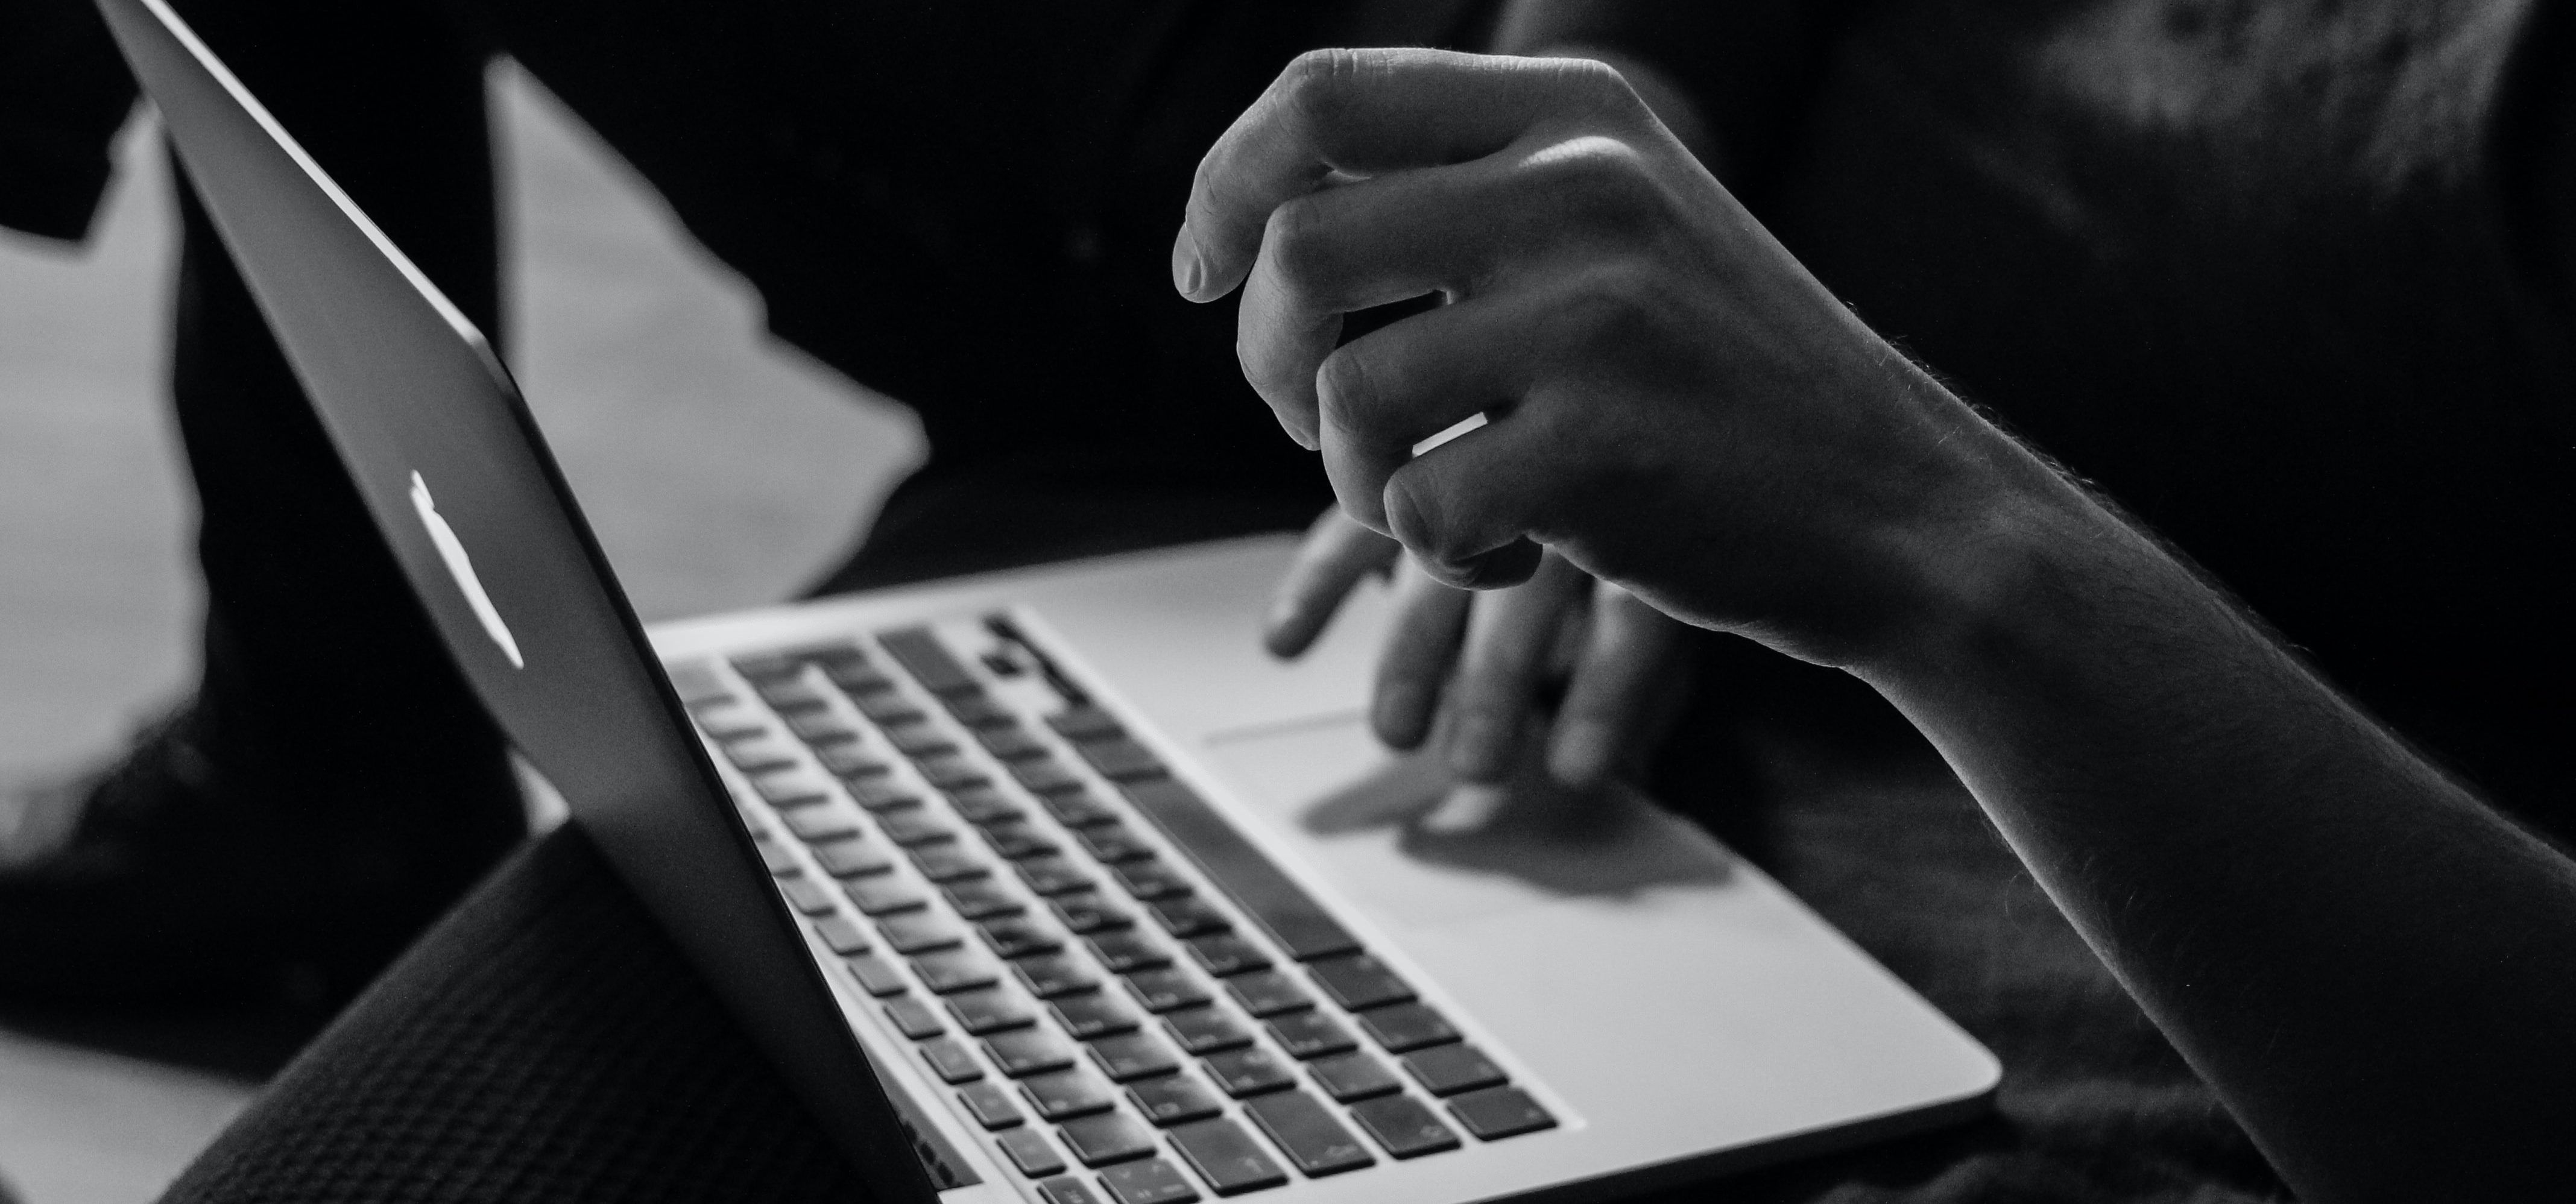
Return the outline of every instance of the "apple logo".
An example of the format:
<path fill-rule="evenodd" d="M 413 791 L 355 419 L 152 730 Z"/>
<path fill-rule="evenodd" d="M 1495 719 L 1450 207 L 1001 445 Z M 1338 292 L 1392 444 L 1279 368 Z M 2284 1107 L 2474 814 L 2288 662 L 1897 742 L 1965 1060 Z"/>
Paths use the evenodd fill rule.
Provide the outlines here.
<path fill-rule="evenodd" d="M 462 593 L 492 640 L 508 658 L 514 668 L 524 669 L 525 664 L 514 637 L 481 584 L 463 544 L 452 528 L 439 513 L 423 477 L 416 469 L 411 475 L 410 497 L 424 527 Z"/>

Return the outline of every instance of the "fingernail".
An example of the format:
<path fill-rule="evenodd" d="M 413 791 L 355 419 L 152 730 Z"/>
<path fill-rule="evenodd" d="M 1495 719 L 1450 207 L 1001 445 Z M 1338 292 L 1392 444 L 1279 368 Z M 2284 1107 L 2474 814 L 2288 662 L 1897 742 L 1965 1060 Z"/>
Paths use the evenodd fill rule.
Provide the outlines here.
<path fill-rule="evenodd" d="M 1501 751 L 1507 728 L 1493 717 L 1479 714 L 1465 716 L 1451 736 L 1448 749 L 1450 767 L 1455 774 L 1470 781 L 1490 782 L 1502 776 L 1504 758 Z"/>
<path fill-rule="evenodd" d="M 1551 775 L 1561 784 L 1572 787 L 1587 787 L 1596 783 L 1606 774 L 1615 750 L 1615 737 L 1609 725 L 1598 722 L 1575 721 L 1565 724 L 1557 733 L 1552 744 L 1549 767 Z"/>
<path fill-rule="evenodd" d="M 1379 688 L 1374 703 L 1373 724 L 1381 740 L 1396 749 L 1410 749 L 1419 745 L 1423 738 L 1424 693 L 1420 688 L 1403 685 L 1390 685 Z"/>
<path fill-rule="evenodd" d="M 1493 786 L 1469 784 L 1454 787 L 1434 809 L 1424 815 L 1416 822 L 1421 829 L 1442 834 L 1462 834 L 1486 828 L 1505 803 L 1506 795 L 1503 789 Z"/>
<path fill-rule="evenodd" d="M 1172 253 L 1172 271 L 1175 287 L 1183 296 L 1195 298 L 1206 280 L 1206 268 L 1195 238 L 1185 223 L 1176 237 Z"/>

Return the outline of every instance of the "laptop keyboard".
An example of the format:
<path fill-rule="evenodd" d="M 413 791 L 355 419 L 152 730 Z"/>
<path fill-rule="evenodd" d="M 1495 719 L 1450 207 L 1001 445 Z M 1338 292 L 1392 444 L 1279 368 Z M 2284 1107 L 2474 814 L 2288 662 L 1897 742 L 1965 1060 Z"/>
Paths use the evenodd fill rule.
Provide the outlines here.
<path fill-rule="evenodd" d="M 760 800 L 745 807 L 760 851 L 789 904 L 801 914 L 1005 1160 L 1055 1204 L 1164 1204 L 1244 1193 L 1444 1152 L 1554 1127 L 1554 1117 L 1102 709 L 999 614 L 985 625 L 1045 675 L 1049 704 L 1025 708 L 981 683 L 927 627 L 881 633 L 870 650 L 851 640 L 734 659 L 735 683 L 704 664 L 674 666 L 673 679 L 702 730 Z M 818 875 L 787 850 L 803 844 Z"/>

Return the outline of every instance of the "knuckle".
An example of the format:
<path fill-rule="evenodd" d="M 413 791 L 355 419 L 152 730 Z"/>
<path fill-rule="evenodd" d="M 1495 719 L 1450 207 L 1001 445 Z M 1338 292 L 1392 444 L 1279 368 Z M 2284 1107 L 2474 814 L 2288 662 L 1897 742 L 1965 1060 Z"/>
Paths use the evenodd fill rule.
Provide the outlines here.
<path fill-rule="evenodd" d="M 1335 262 L 1324 201 L 1312 193 L 1283 202 L 1271 212 L 1262 235 L 1278 285 L 1287 296 L 1301 302 L 1311 300 L 1322 288 L 1324 283 L 1332 274 Z"/>
<path fill-rule="evenodd" d="M 1377 375 L 1368 353 L 1357 343 L 1345 345 L 1325 359 L 1317 373 L 1318 399 L 1322 417 L 1330 425 L 1349 431 L 1368 431 L 1376 425 L 1380 398 Z"/>
<path fill-rule="evenodd" d="M 1671 199 L 1655 174 L 1653 164 L 1639 148 L 1619 138 L 1597 133 L 1572 136 L 1542 149 L 1526 160 L 1531 182 L 1548 201 L 1553 219 L 1621 231 L 1640 229 L 1671 214 Z"/>
<path fill-rule="evenodd" d="M 1348 110 L 1353 84 L 1366 73 L 1367 56 L 1360 51 L 1346 48 L 1327 48 L 1306 51 L 1291 61 L 1278 82 L 1280 111 L 1309 135 L 1331 129 Z"/>

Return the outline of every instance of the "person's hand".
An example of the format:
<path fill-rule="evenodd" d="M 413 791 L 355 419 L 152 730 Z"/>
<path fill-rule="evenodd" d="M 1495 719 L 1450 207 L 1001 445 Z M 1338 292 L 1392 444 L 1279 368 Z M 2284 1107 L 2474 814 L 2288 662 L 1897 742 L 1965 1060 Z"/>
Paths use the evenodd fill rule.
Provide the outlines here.
<path fill-rule="evenodd" d="M 1199 168 L 1172 260 L 1177 288 L 1200 301 L 1243 287 L 1237 350 L 1247 376 L 1294 439 L 1321 452 L 1341 505 L 1362 524 L 1397 538 L 1442 582 L 1479 589 L 1521 583 L 1544 570 L 1540 547 L 1688 622 L 1743 632 L 1808 658 L 1843 664 L 1906 623 L 1943 582 L 1944 556 L 1997 520 L 1998 480 L 2045 470 L 1847 313 L 1660 125 L 1613 71 L 1597 63 L 1388 50 L 1315 52 L 1296 61 L 1212 148 Z M 1433 292 L 1450 301 L 1335 348 L 1343 313 Z M 1415 445 L 1479 413 L 1489 422 L 1416 456 Z"/>
<path fill-rule="evenodd" d="M 1590 790 L 1643 757 L 1664 734 L 1688 685 L 1692 660 L 1685 629 L 1616 586 L 1606 585 L 1552 554 L 1522 585 L 1477 594 L 1443 584 L 1417 568 L 1396 541 L 1357 523 L 1335 506 L 1318 518 L 1276 592 L 1264 639 L 1274 656 L 1295 657 L 1312 644 L 1347 594 L 1367 576 L 1395 572 L 1396 614 L 1381 655 L 1370 714 L 1373 731 L 1392 748 L 1411 750 L 1439 735 L 1437 752 L 1454 775 L 1469 782 L 1495 784 L 1507 779 L 1533 728 L 1543 739 L 1547 774 L 1572 791 Z M 1561 685 L 1563 694 L 1550 713 L 1546 698 Z"/>

